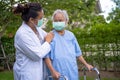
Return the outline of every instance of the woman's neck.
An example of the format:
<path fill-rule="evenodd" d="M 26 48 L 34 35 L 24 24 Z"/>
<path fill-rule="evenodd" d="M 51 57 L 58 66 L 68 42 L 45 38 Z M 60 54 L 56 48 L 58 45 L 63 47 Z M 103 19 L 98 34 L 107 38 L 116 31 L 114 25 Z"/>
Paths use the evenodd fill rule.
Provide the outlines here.
<path fill-rule="evenodd" d="M 27 22 L 26 24 L 32 29 L 35 34 L 38 32 L 35 26 L 36 25 L 34 25 L 31 23 Z"/>
<path fill-rule="evenodd" d="M 66 30 L 61 30 L 63 31 L 56 31 L 59 33 L 57 34 L 64 35 L 65 31 Z"/>

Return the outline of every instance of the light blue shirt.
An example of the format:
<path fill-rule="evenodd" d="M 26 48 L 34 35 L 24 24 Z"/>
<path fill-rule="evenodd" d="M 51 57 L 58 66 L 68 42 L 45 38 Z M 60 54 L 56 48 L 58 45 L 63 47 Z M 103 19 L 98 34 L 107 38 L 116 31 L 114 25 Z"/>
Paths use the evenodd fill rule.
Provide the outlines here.
<path fill-rule="evenodd" d="M 57 32 L 54 30 L 53 29 L 54 34 L 54 38 L 52 42 L 51 43 L 51 51 L 46 57 L 50 58 L 53 66 L 55 70 L 59 72 L 60 74 L 65 76 L 68 77 L 68 80 L 79 80 L 78 71 L 77 62 L 76 57 L 78 57 L 82 55 L 79 45 L 73 33 L 67 30 L 66 29 L 64 35 L 57 34 L 59 33 Z M 51 75 L 50 73 L 49 75 Z M 63 80 L 62 78 L 61 80 Z"/>

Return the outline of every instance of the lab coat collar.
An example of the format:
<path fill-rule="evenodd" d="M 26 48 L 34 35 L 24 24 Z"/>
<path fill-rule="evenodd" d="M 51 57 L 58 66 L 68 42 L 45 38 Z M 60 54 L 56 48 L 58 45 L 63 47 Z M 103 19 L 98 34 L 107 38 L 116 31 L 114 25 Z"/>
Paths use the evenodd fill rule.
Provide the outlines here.
<path fill-rule="evenodd" d="M 24 29 L 30 33 L 30 34 L 34 34 L 35 39 L 39 41 L 40 41 L 31 28 L 24 22 L 22 24 L 23 29 L 24 28 L 26 28 Z M 39 36 L 42 38 L 41 41 L 43 38 L 40 32 L 39 33 Z M 37 27 L 36 29 L 39 31 L 38 29 Z"/>
<path fill-rule="evenodd" d="M 24 22 L 23 21 L 22 25 L 28 32 L 32 33 L 33 32 L 31 28 Z"/>

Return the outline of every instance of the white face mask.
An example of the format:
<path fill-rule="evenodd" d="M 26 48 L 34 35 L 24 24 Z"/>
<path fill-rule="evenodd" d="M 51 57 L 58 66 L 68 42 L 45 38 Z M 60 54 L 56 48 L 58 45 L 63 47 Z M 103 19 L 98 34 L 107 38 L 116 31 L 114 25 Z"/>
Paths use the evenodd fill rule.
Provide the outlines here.
<path fill-rule="evenodd" d="M 37 27 L 41 27 L 43 24 L 43 18 L 39 20 L 38 21 Z"/>
<path fill-rule="evenodd" d="M 53 22 L 53 28 L 58 31 L 64 30 L 65 26 L 66 26 L 65 23 L 66 22 Z"/>
<path fill-rule="evenodd" d="M 37 25 L 32 22 L 32 24 L 36 27 L 41 27 L 43 24 L 43 18 L 39 20 L 38 19 L 38 24 Z"/>

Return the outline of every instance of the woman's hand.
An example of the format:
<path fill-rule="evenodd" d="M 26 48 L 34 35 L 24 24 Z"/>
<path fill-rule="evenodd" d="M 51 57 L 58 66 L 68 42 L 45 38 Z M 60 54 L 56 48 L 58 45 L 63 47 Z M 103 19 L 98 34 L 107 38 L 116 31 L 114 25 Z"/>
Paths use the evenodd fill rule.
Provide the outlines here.
<path fill-rule="evenodd" d="M 59 80 L 60 74 L 60 73 L 54 70 L 52 73 L 51 71 L 52 75 L 53 79 L 54 77 L 54 80 Z"/>
<path fill-rule="evenodd" d="M 93 67 L 93 66 L 89 64 L 84 65 L 87 67 L 89 71 L 91 71 Z"/>
<path fill-rule="evenodd" d="M 51 42 L 54 36 L 53 32 L 50 32 L 46 35 L 45 40 L 46 41 L 49 43 Z"/>

